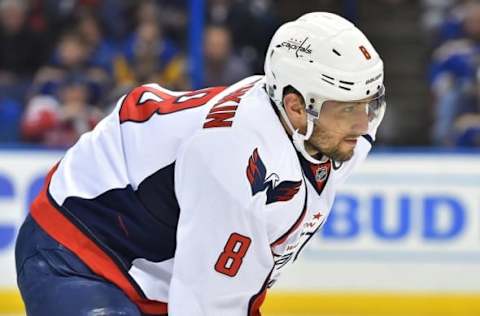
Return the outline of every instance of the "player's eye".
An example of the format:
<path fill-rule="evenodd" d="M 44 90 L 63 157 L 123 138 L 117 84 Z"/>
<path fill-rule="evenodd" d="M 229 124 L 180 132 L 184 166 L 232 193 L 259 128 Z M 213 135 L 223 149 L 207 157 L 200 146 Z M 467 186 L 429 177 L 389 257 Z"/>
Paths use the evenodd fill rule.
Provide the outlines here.
<path fill-rule="evenodd" d="M 350 113 L 354 111 L 355 109 L 355 105 L 348 105 L 350 106 L 345 106 L 343 110 L 343 112 L 348 113 Z"/>

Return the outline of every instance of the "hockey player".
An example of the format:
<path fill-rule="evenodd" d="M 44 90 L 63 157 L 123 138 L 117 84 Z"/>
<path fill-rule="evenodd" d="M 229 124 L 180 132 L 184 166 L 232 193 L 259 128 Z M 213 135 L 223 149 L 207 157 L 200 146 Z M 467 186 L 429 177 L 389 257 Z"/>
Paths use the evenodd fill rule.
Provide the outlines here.
<path fill-rule="evenodd" d="M 79 140 L 48 174 L 43 190 L 32 204 L 31 211 L 20 231 L 16 248 L 18 283 L 29 315 L 206 315 L 211 316 L 258 315 L 267 290 L 272 286 L 285 266 L 295 261 L 304 245 L 323 224 L 331 208 L 336 190 L 370 150 L 385 109 L 382 61 L 368 40 L 354 25 L 337 15 L 317 12 L 308 14 L 280 27 L 272 39 L 265 61 L 265 76 L 249 77 L 229 87 L 217 87 L 188 92 L 173 92 L 154 84 L 140 86 L 121 98 L 113 112 Z"/>

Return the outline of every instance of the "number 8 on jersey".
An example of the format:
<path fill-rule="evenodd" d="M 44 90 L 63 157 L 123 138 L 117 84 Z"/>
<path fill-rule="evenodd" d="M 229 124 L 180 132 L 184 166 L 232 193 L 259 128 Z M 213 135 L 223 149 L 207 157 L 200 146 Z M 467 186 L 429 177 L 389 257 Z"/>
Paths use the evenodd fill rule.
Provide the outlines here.
<path fill-rule="evenodd" d="M 220 273 L 224 274 L 233 278 L 237 273 L 242 263 L 244 257 L 251 243 L 251 239 L 247 237 L 237 233 L 232 233 L 229 238 L 225 246 L 223 251 L 220 255 L 215 265 L 215 270 Z"/>

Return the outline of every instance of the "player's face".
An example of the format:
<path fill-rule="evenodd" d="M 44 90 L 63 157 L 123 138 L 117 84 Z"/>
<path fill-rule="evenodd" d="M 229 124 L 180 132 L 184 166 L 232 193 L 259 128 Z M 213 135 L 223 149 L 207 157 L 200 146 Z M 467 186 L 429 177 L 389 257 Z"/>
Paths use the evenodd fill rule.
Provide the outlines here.
<path fill-rule="evenodd" d="M 312 154 L 320 152 L 334 160 L 339 161 L 346 161 L 352 158 L 359 137 L 367 133 L 368 127 L 368 115 L 367 108 L 369 99 L 351 102 L 326 101 L 322 106 L 320 117 L 315 123 L 314 130 L 312 135 L 305 145 L 308 152 Z"/>

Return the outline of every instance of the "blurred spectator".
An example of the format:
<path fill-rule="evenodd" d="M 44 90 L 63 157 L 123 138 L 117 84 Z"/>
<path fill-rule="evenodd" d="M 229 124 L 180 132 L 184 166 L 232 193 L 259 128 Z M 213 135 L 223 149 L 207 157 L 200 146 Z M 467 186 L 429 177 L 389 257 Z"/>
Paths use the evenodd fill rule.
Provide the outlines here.
<path fill-rule="evenodd" d="M 136 4 L 130 8 L 134 14 L 130 14 L 136 18 L 130 21 L 131 25 L 131 30 L 134 30 L 136 26 L 142 22 L 148 21 L 157 23 L 161 26 L 164 36 L 172 40 L 178 45 L 182 47 L 185 47 L 188 30 L 188 18 L 189 10 L 188 5 L 190 0 L 142 0 L 138 1 L 131 1 Z"/>
<path fill-rule="evenodd" d="M 263 63 L 268 44 L 274 32 L 280 23 L 276 13 L 275 7 L 271 0 L 209 0 L 208 19 L 209 23 L 215 25 L 224 25 L 231 31 L 234 48 L 238 53 L 237 55 L 246 61 L 251 66 L 254 73 L 263 73 Z"/>
<path fill-rule="evenodd" d="M 434 53 L 431 68 L 431 87 L 435 100 L 435 105 L 434 109 L 435 119 L 433 130 L 433 142 L 439 145 L 454 145 L 454 130 L 455 120 L 464 114 L 480 112 L 478 107 L 480 86 L 479 82 L 480 56 L 480 3 L 471 1 L 465 4 L 463 8 L 465 15 L 462 25 L 462 30 L 466 37 L 456 40 L 448 41 L 437 49 Z"/>
<path fill-rule="evenodd" d="M 20 81 L 28 80 L 31 76 L 45 60 L 45 54 L 44 45 L 40 36 L 29 29 L 26 22 L 27 16 L 27 5 L 24 1 L 18 0 L 1 0 L 0 7 L 0 84 L 14 84 Z"/>
<path fill-rule="evenodd" d="M 159 17 L 161 9 L 158 5 L 156 1 L 152 0 L 142 0 L 144 1 L 139 1 L 138 7 L 136 9 L 136 15 L 135 24 L 137 25 L 141 23 L 142 22 L 152 22 L 159 23 Z"/>
<path fill-rule="evenodd" d="M 422 18 L 423 27 L 427 33 L 427 40 L 432 48 L 436 48 L 448 41 L 462 38 L 466 36 L 464 31 L 463 24 L 468 8 L 469 7 L 464 4 L 470 1 L 456 0 L 422 0 L 422 7 L 423 11 Z"/>
<path fill-rule="evenodd" d="M 27 14 L 27 5 L 22 0 L 2 0 L 0 4 L 0 69 L 1 77 L 9 76 L 11 77 L 32 75 L 44 60 L 45 57 L 43 53 L 41 38 L 29 29 L 26 22 Z"/>
<path fill-rule="evenodd" d="M 141 21 L 134 32 L 127 40 L 124 46 L 123 55 L 116 60 L 116 69 L 115 69 L 117 81 L 120 85 L 131 85 L 142 84 L 148 82 L 155 82 L 172 89 L 186 89 L 188 86 L 185 69 L 185 61 L 175 44 L 169 39 L 164 37 L 162 30 L 156 21 L 152 17 Z"/>
<path fill-rule="evenodd" d="M 443 25 L 451 19 L 457 20 L 455 11 L 451 10 L 452 7 L 457 4 L 458 0 L 421 0 L 422 14 L 421 18 L 421 22 L 423 27 L 428 33 L 435 34 L 441 29 Z"/>
<path fill-rule="evenodd" d="M 54 30 L 63 29 L 71 25 L 72 18 L 74 17 L 76 12 L 86 9 L 94 10 L 98 11 L 101 0 L 64 0 L 60 1 L 56 0 L 34 0 L 34 2 L 40 2 L 35 5 L 42 7 L 45 17 L 45 18 Z"/>
<path fill-rule="evenodd" d="M 128 15 L 129 8 L 133 6 L 135 2 L 134 0 L 61 0 L 29 0 L 32 8 L 30 23 L 40 29 L 45 29 L 52 40 L 56 40 L 64 30 L 72 27 L 72 23 L 80 12 L 81 13 L 85 11 L 94 12 L 102 22 L 103 29 L 105 36 L 115 41 L 120 41 L 128 32 L 128 27 L 130 18 Z"/>
<path fill-rule="evenodd" d="M 137 1 L 131 0 L 124 0 L 120 1 L 116 0 L 103 0 L 98 2 L 98 14 L 100 18 L 104 25 L 104 30 L 107 37 L 116 42 L 120 42 L 125 36 L 128 32 L 128 16 L 127 16 L 129 7 Z"/>
<path fill-rule="evenodd" d="M 205 64 L 204 73 L 204 86 L 221 86 L 231 84 L 251 74 L 251 71 L 246 62 L 237 56 L 232 51 L 232 40 L 230 31 L 224 26 L 207 26 L 205 30 L 204 51 Z"/>
<path fill-rule="evenodd" d="M 468 113 L 462 115 L 455 121 L 454 132 L 455 138 L 455 142 L 458 146 L 467 147 L 480 147 L 480 113 Z"/>
<path fill-rule="evenodd" d="M 174 1 L 168 0 L 156 0 L 161 10 L 159 10 L 159 21 L 161 21 L 164 32 L 167 37 L 173 40 L 182 48 L 186 48 L 186 42 L 188 31 L 188 21 L 189 7 L 188 9 L 189 0 L 178 0 Z"/>
<path fill-rule="evenodd" d="M 21 127 L 23 139 L 27 142 L 41 144 L 51 147 L 68 147 L 74 144 L 78 139 L 81 134 L 90 130 L 98 123 L 102 116 L 100 110 L 88 104 L 89 96 L 89 91 L 88 84 L 84 78 L 76 77 L 72 77 L 64 81 L 59 89 L 57 98 L 46 95 L 39 95 L 32 98 L 29 103 L 22 119 L 22 127 Z"/>
<path fill-rule="evenodd" d="M 34 94 L 46 94 L 55 95 L 59 87 L 65 79 L 73 75 L 81 76 L 87 79 L 91 90 L 90 98 L 90 103 L 98 103 L 101 99 L 102 95 L 110 88 L 111 78 L 104 69 L 92 63 L 91 51 L 87 41 L 80 33 L 72 31 L 67 31 L 62 36 L 59 41 L 49 64 L 42 67 L 34 79 Z"/>
<path fill-rule="evenodd" d="M 111 74 L 113 70 L 113 65 L 112 61 L 117 53 L 116 48 L 112 41 L 104 36 L 103 28 L 101 23 L 97 16 L 92 11 L 85 10 L 78 16 L 78 20 L 76 24 L 79 35 L 83 37 L 87 46 L 89 59 L 88 64 L 92 66 L 96 66 L 101 68 Z"/>

